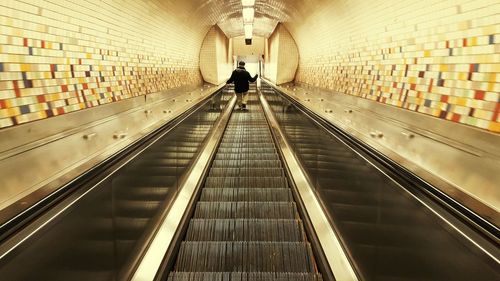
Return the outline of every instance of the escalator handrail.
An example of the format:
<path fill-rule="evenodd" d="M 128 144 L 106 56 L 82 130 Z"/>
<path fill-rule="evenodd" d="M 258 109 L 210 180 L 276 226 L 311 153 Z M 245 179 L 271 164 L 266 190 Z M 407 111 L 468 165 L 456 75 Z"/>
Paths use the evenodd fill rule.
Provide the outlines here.
<path fill-rule="evenodd" d="M 382 168 L 384 173 L 395 180 L 401 187 L 414 196 L 422 203 L 434 213 L 455 229 L 467 240 L 478 247 L 490 257 L 498 262 L 500 258 L 500 254 L 498 250 L 498 245 L 500 245 L 500 231 L 498 227 L 482 217 L 409 170 L 367 144 L 363 142 L 324 118 L 288 95 L 271 82 L 263 79 L 263 82 L 272 88 L 283 98 L 292 104 L 305 115 L 322 128 L 333 136 L 338 139 L 364 158 L 369 158 L 375 161 L 366 160 L 380 170 Z M 448 215 L 438 212 L 433 208 L 434 206 L 442 208 Z M 432 207 L 426 204 L 429 200 L 421 200 L 424 196 L 429 199 L 430 203 L 434 203 Z"/>
<path fill-rule="evenodd" d="M 50 194 L 4 223 L 0 227 L 0 259 L 2 258 L 48 223 L 48 221 L 41 221 L 46 215 L 49 220 L 52 220 L 56 217 L 47 215 L 56 208 L 60 210 L 54 214 L 58 215 L 64 210 L 74 204 L 103 180 L 97 180 L 102 177 L 106 171 L 107 178 L 122 166 L 137 156 L 141 152 L 176 127 L 210 100 L 214 96 L 218 94 L 224 90 L 225 86 L 220 87 L 211 94 L 205 97 L 185 111 L 168 121 L 160 127 L 134 141 L 62 186 Z M 64 202 L 65 199 L 70 199 L 71 196 L 76 196 L 75 200 L 70 200 L 70 202 Z M 59 206 L 64 203 L 65 206 Z"/>
<path fill-rule="evenodd" d="M 182 235 L 189 221 L 190 215 L 194 208 L 204 180 L 207 174 L 229 120 L 232 111 L 236 102 L 236 96 L 233 96 L 230 100 L 214 125 L 212 132 L 208 136 L 199 152 L 184 181 L 180 186 L 175 198 L 173 200 L 170 209 L 164 210 L 160 217 L 162 218 L 151 238 L 143 254 L 140 258 L 135 266 L 130 272 L 130 280 L 134 281 L 151 280 L 163 280 L 163 274 L 168 271 L 168 268 L 176 255 L 175 251 L 182 241 Z"/>

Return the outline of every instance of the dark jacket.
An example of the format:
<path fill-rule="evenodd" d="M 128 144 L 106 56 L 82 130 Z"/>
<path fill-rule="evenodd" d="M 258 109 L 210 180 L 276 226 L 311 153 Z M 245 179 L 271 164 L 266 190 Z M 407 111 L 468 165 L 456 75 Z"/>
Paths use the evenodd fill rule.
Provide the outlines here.
<path fill-rule="evenodd" d="M 243 93 L 248 91 L 249 89 L 249 82 L 255 82 L 257 79 L 258 75 L 256 75 L 252 78 L 249 73 L 244 67 L 239 66 L 238 68 L 233 71 L 231 76 L 229 80 L 228 79 L 227 84 L 233 83 L 234 81 L 235 87 L 235 92 L 238 93 Z"/>

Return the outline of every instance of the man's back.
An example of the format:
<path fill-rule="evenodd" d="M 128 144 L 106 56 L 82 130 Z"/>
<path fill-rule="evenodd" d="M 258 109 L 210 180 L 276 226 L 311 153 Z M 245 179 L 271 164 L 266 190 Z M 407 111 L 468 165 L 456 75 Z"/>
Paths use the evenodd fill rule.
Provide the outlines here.
<path fill-rule="evenodd" d="M 255 82 L 257 78 L 257 74 L 255 77 L 251 77 L 249 73 L 243 66 L 239 66 L 238 68 L 234 70 L 232 74 L 230 79 L 226 82 L 229 84 L 234 82 L 235 88 L 235 92 L 238 93 L 243 93 L 248 91 L 249 89 L 249 82 Z"/>

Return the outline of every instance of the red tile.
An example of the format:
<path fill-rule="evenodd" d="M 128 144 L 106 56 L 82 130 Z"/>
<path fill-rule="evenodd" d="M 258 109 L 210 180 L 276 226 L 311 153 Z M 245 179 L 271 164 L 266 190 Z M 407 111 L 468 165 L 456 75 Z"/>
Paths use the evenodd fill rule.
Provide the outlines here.
<path fill-rule="evenodd" d="M 62 92 L 68 92 L 68 85 L 63 85 L 61 86 Z"/>
<path fill-rule="evenodd" d="M 45 42 L 43 39 L 41 42 L 41 48 L 45 48 L 46 44 L 45 46 Z"/>
<path fill-rule="evenodd" d="M 477 90 L 475 92 L 474 98 L 479 100 L 483 100 L 485 95 L 485 91 Z"/>
<path fill-rule="evenodd" d="M 37 100 L 39 103 L 43 103 L 46 102 L 45 96 L 41 95 L 37 96 Z"/>
<path fill-rule="evenodd" d="M 463 40 L 463 46 L 466 47 L 467 47 L 467 40 L 465 37 Z"/>
<path fill-rule="evenodd" d="M 450 46 L 448 39 L 446 42 L 446 48 L 449 48 Z"/>
<path fill-rule="evenodd" d="M 57 111 L 58 115 L 61 115 L 65 113 L 64 108 L 60 107 L 56 109 L 58 110 Z"/>
<path fill-rule="evenodd" d="M 459 121 L 461 117 L 461 115 L 459 114 L 453 113 L 452 118 L 451 116 L 451 120 L 455 122 L 459 122 Z"/>
<path fill-rule="evenodd" d="M 494 111 L 494 113 L 492 119 L 494 121 L 496 121 L 500 113 L 500 103 L 497 102 L 496 107 Z"/>
<path fill-rule="evenodd" d="M 28 47 L 28 39 L 27 38 L 23 38 L 23 45 L 26 47 Z"/>
<path fill-rule="evenodd" d="M 2 109 L 6 108 L 6 105 L 5 100 L 0 100 L 0 109 Z"/>
<path fill-rule="evenodd" d="M 21 97 L 21 94 L 18 82 L 19 81 L 15 80 L 13 82 L 12 80 L 14 89 L 16 96 L 17 97 Z"/>
<path fill-rule="evenodd" d="M 449 96 L 447 95 L 443 95 L 440 97 L 440 101 L 446 103 L 448 102 L 449 98 Z"/>

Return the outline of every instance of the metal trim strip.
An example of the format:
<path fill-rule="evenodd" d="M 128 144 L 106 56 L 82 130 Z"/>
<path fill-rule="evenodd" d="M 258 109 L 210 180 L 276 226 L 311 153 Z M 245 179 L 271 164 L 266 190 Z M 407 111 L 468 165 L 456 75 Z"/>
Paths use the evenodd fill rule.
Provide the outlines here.
<path fill-rule="evenodd" d="M 289 144 L 265 98 L 260 94 L 261 103 L 272 130 L 276 133 L 277 143 L 278 148 L 281 150 L 285 163 L 291 171 L 291 177 L 304 204 L 307 213 L 315 231 L 334 276 L 337 281 L 355 281 L 359 280 L 357 275 L 340 241 L 340 237 L 331 226 L 329 221 L 306 175 L 298 161 L 294 155 Z"/>
<path fill-rule="evenodd" d="M 201 184 L 208 169 L 209 164 L 214 155 L 224 133 L 226 125 L 229 120 L 231 113 L 236 102 L 236 97 L 234 96 L 227 105 L 226 109 L 218 123 L 214 127 L 215 129 L 209 137 L 200 155 L 182 186 L 168 213 L 162 221 L 150 244 L 132 277 L 130 280 L 135 281 L 149 281 L 154 280 L 167 252 L 169 248 L 173 247 L 176 242 L 173 239 L 180 225 L 181 220 L 188 211 L 188 207 L 193 197 L 195 197 L 200 188 Z"/>

